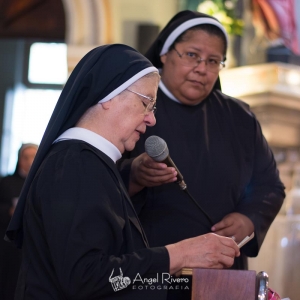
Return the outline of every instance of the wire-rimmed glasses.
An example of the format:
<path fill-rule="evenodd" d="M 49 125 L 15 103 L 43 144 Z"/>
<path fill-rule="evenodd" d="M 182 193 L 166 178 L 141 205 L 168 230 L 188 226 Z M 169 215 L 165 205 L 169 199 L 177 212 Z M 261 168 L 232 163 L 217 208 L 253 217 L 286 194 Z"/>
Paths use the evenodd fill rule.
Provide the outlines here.
<path fill-rule="evenodd" d="M 131 90 L 127 88 L 126 90 L 127 90 L 137 95 L 142 97 L 144 99 L 141 99 L 142 102 L 145 108 L 144 114 L 146 115 L 152 112 L 155 114 L 157 108 L 156 107 L 156 101 L 155 99 L 150 97 L 137 92 Z M 144 98 L 145 99 L 146 99 L 150 102 L 145 102 Z"/>
<path fill-rule="evenodd" d="M 182 54 L 179 53 L 177 49 L 174 46 L 173 48 L 181 59 L 181 63 L 186 66 L 193 68 L 197 67 L 201 62 L 205 62 L 206 67 L 208 71 L 216 73 L 220 71 L 225 65 L 225 62 L 217 59 L 215 58 L 210 58 L 204 59 L 200 57 L 197 53 L 191 52 L 185 52 Z"/>

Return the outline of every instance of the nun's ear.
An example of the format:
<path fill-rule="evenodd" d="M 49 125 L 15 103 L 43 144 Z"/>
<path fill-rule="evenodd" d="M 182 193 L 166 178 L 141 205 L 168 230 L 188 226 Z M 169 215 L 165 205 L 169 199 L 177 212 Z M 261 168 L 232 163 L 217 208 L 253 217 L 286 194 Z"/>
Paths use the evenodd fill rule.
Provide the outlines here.
<path fill-rule="evenodd" d="M 102 106 L 104 110 L 108 110 L 111 106 L 112 105 L 112 101 L 111 100 L 113 99 L 110 100 L 103 103 L 100 103 Z"/>
<path fill-rule="evenodd" d="M 164 65 L 166 61 L 166 54 L 165 54 L 161 56 L 160 55 L 160 60 L 162 63 Z"/>

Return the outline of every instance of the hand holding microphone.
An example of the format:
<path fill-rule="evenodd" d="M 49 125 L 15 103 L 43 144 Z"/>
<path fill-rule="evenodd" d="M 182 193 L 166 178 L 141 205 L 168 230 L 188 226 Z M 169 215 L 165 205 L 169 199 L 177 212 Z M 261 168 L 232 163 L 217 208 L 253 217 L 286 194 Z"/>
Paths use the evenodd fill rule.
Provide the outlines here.
<path fill-rule="evenodd" d="M 212 227 L 214 223 L 210 217 L 196 200 L 192 196 L 189 192 L 185 183 L 182 175 L 169 155 L 169 151 L 166 142 L 161 138 L 157 136 L 149 136 L 145 142 L 145 150 L 146 152 L 135 158 L 132 163 L 130 176 L 129 193 L 131 197 L 145 187 L 152 187 L 167 183 L 175 182 L 179 185 L 180 189 L 184 191 L 205 216 Z M 157 168 L 158 163 L 162 163 L 175 169 L 175 175 L 168 170 L 172 168 L 161 167 Z"/>
<path fill-rule="evenodd" d="M 129 191 L 130 196 L 134 195 L 138 192 L 145 187 L 153 187 L 158 186 L 169 183 L 175 182 L 177 179 L 177 172 L 175 168 L 166 166 L 166 164 L 158 162 L 154 160 L 145 152 L 144 152 L 133 160 L 132 162 L 130 174 Z"/>
<path fill-rule="evenodd" d="M 175 168 L 175 169 L 177 173 L 177 181 L 176 181 L 182 190 L 185 190 L 186 188 L 187 187 L 182 175 L 171 158 L 169 154 L 169 151 L 166 142 L 161 138 L 157 136 L 153 135 L 153 136 L 148 137 L 145 142 L 145 150 L 148 155 L 154 160 L 158 162 L 165 163 L 167 166 Z"/>

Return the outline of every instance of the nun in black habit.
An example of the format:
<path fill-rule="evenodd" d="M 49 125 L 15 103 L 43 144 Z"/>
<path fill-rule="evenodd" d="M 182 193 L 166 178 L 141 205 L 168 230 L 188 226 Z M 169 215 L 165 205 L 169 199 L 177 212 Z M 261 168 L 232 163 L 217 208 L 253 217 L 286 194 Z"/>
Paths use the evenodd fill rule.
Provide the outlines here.
<path fill-rule="evenodd" d="M 115 292 L 109 279 L 122 275 L 132 278 L 136 274 L 167 272 L 169 267 L 169 258 L 166 248 L 147 249 L 147 242 L 129 198 L 124 190 L 122 183 L 114 163 L 121 155 L 119 149 L 90 130 L 74 127 L 87 110 L 98 103 L 106 103 L 148 73 L 157 71 L 147 59 L 129 47 L 121 45 L 110 45 L 96 48 L 87 54 L 74 69 L 62 92 L 46 130 L 12 220 L 7 231 L 7 238 L 16 241 L 23 251 L 23 260 L 16 292 L 16 299 L 134 299 L 132 292 L 139 300 L 146 291 L 134 291 L 124 286 Z M 155 85 L 152 85 L 152 95 L 156 94 Z M 139 109 L 144 108 L 138 101 Z"/>
<path fill-rule="evenodd" d="M 231 239 L 211 234 L 164 247 L 150 248 L 137 216 L 115 164 L 124 150 L 131 151 L 147 127 L 155 124 L 154 110 L 159 77 L 157 69 L 142 55 L 130 47 L 116 44 L 98 47 L 91 51 L 79 62 L 65 85 L 48 125 L 21 195 L 14 215 L 6 233 L 6 238 L 22 246 L 23 258 L 15 299 L 57 299 L 87 300 L 98 299 L 166 299 L 166 289 L 155 286 L 163 283 L 154 281 L 160 274 L 175 273 L 183 267 L 228 267 L 232 265 L 235 256 L 240 254 L 238 248 Z M 208 257 L 214 248 L 214 262 Z M 151 285 L 145 282 L 145 278 L 150 278 Z"/>
<path fill-rule="evenodd" d="M 270 225 L 279 211 L 285 196 L 284 187 L 280 180 L 273 155 L 262 133 L 260 125 L 248 105 L 221 92 L 218 74 L 226 62 L 227 35 L 222 25 L 213 17 L 193 11 L 181 11 L 173 17 L 159 35 L 145 55 L 160 71 L 161 77 L 157 97 L 157 124 L 148 130 L 138 142 L 134 150 L 123 154 L 123 160 L 119 160 L 119 168 L 131 196 L 135 195 L 132 199 L 151 246 L 159 246 L 212 231 L 221 235 L 231 237 L 238 242 L 254 231 L 256 237 L 242 248 L 240 257 L 236 258 L 232 269 L 247 269 L 247 256 L 252 257 L 257 255 Z M 211 222 L 188 196 L 174 182 L 174 169 L 153 161 L 145 152 L 144 147 L 145 140 L 152 135 L 157 135 L 166 141 L 171 157 L 183 176 L 188 190 L 197 202 L 210 217 Z"/>

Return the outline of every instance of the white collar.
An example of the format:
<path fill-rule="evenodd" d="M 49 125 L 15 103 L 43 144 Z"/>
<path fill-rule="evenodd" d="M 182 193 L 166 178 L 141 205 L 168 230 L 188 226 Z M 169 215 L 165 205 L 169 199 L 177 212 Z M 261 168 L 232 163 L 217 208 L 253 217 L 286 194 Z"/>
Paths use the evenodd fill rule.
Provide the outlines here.
<path fill-rule="evenodd" d="M 162 81 L 163 80 L 160 80 L 159 85 L 160 88 L 166 96 L 167 96 L 172 100 L 180 104 L 181 104 L 183 103 L 179 101 L 167 88 Z M 193 105 L 195 106 L 200 105 L 198 104 L 200 103 Z"/>
<path fill-rule="evenodd" d="M 63 140 L 68 140 L 72 139 L 85 141 L 87 143 L 93 146 L 101 151 L 111 158 L 114 162 L 115 162 L 122 157 L 121 153 L 116 146 L 101 136 L 99 135 L 94 132 L 84 128 L 76 127 L 74 127 L 67 130 L 58 137 L 53 143 L 59 142 Z"/>
<path fill-rule="evenodd" d="M 174 96 L 167 88 L 162 81 L 163 80 L 160 80 L 159 85 L 160 88 L 164 93 L 166 95 L 172 100 L 178 103 L 182 104 L 178 99 L 174 97 Z"/>

